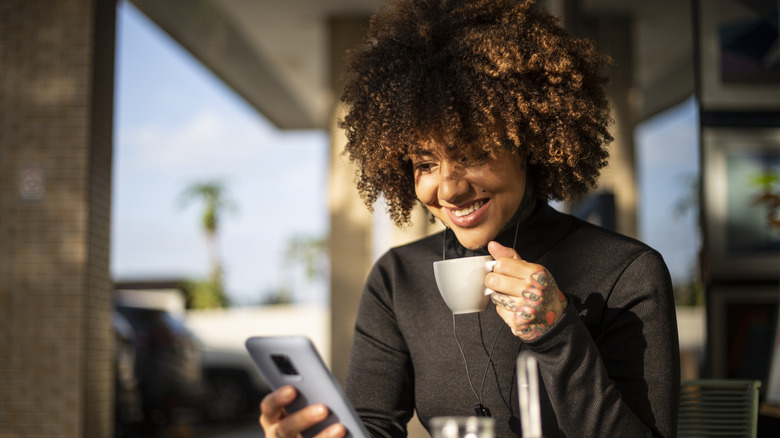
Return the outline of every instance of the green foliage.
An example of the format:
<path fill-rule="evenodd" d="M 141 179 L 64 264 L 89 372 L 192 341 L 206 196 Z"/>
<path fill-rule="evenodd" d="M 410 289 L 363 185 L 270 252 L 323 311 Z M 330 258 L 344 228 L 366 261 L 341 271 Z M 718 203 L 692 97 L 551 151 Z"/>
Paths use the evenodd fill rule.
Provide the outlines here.
<path fill-rule="evenodd" d="M 271 305 L 290 304 L 293 300 L 291 291 L 287 288 L 280 288 L 276 290 L 269 291 L 265 294 L 265 298 L 261 301 L 260 305 Z"/>
<path fill-rule="evenodd" d="M 759 187 L 766 192 L 771 192 L 774 185 L 780 181 L 780 176 L 779 176 L 773 172 L 768 171 L 763 173 L 759 174 L 752 175 L 750 183 L 751 185 Z"/>
<path fill-rule="evenodd" d="M 287 242 L 287 249 L 284 258 L 286 263 L 299 264 L 303 267 L 305 276 L 307 280 L 312 282 L 320 280 L 323 281 L 327 280 L 329 273 L 329 245 L 327 239 L 323 237 L 299 236 L 294 236 Z"/>
<path fill-rule="evenodd" d="M 223 286 L 221 269 L 211 274 L 210 278 L 203 280 L 187 280 L 181 283 L 181 288 L 185 295 L 186 308 L 190 309 L 208 309 L 224 307 L 228 307 L 230 303 Z"/>
<path fill-rule="evenodd" d="M 222 267 L 216 243 L 218 233 L 224 212 L 234 209 L 234 205 L 227 197 L 224 185 L 216 180 L 191 184 L 182 193 L 180 201 L 184 204 L 196 201 L 202 205 L 201 223 L 209 245 L 212 275 L 206 280 L 192 280 L 182 283 L 182 290 L 185 292 L 187 307 L 193 309 L 204 309 L 229 306 L 229 302 L 223 286 L 222 277 Z M 281 269 L 302 267 L 307 282 L 327 281 L 329 274 L 329 248 L 327 237 L 295 236 L 288 240 Z M 288 285 L 266 291 L 264 299 L 260 303 L 264 305 L 285 304 L 293 302 L 293 294 Z"/>
<path fill-rule="evenodd" d="M 678 306 L 703 306 L 705 303 L 705 287 L 700 281 L 692 281 L 691 282 L 675 287 L 674 290 L 675 304 Z"/>
<path fill-rule="evenodd" d="M 227 198 L 226 190 L 221 182 L 215 181 L 195 183 L 186 188 L 181 195 L 181 202 L 184 204 L 199 200 L 202 204 L 201 224 L 206 235 L 211 265 L 211 270 L 209 278 L 205 280 L 190 280 L 183 283 L 182 288 L 185 293 L 187 307 L 191 309 L 206 309 L 230 306 L 229 300 L 224 290 L 221 259 L 218 252 L 216 241 L 220 223 L 220 218 L 224 212 L 235 208 L 233 203 Z"/>
<path fill-rule="evenodd" d="M 200 201 L 203 205 L 201 220 L 202 228 L 209 234 L 216 234 L 219 228 L 220 221 L 219 220 L 224 212 L 231 211 L 235 209 L 233 202 L 227 197 L 226 190 L 222 182 L 216 181 L 208 181 L 210 182 L 193 183 L 185 189 L 181 196 L 181 200 L 182 204 L 187 204 L 194 201 Z"/>

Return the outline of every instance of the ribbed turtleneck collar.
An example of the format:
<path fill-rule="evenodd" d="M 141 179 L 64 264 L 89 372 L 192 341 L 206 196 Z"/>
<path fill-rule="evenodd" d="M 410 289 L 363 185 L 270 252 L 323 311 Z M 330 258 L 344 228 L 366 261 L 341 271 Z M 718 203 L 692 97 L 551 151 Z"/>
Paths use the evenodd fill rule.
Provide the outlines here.
<path fill-rule="evenodd" d="M 495 240 L 506 247 L 512 247 L 514 242 L 515 249 L 523 260 L 533 261 L 537 259 L 551 248 L 562 238 L 567 234 L 572 223 L 572 217 L 558 212 L 542 201 L 537 201 L 530 216 L 523 218 L 519 212 L 502 228 Z M 489 254 L 486 248 L 471 250 L 462 246 L 451 230 L 447 229 L 444 234 L 446 252 L 446 258 L 455 258 Z"/>

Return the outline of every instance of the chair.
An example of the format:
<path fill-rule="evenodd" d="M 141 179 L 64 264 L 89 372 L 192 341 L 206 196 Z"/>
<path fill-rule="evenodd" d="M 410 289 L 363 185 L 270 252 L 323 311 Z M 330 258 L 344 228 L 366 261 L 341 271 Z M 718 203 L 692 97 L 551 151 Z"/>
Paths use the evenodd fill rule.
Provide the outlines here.
<path fill-rule="evenodd" d="M 756 437 L 757 431 L 760 381 L 754 380 L 719 379 L 701 379 L 699 380 L 682 380 L 681 385 L 678 431 L 678 438 L 693 437 L 699 438 L 714 437 L 745 437 L 752 438 Z"/>

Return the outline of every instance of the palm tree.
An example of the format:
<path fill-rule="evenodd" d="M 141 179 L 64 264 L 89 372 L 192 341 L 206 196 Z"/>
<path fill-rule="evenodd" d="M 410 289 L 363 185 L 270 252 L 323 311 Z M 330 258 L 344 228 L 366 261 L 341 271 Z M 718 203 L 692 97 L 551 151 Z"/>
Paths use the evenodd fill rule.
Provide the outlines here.
<path fill-rule="evenodd" d="M 234 205 L 227 195 L 223 184 L 218 181 L 193 183 L 183 191 L 181 198 L 182 204 L 188 204 L 194 201 L 200 202 L 203 208 L 201 218 L 201 224 L 205 233 L 207 241 L 210 270 L 208 285 L 201 285 L 193 289 L 199 291 L 199 296 L 210 290 L 213 297 L 205 298 L 191 297 L 190 302 L 197 307 L 213 307 L 215 303 L 226 305 L 227 301 L 222 285 L 222 264 L 218 244 L 218 234 L 221 218 L 224 212 L 234 210 Z"/>
<path fill-rule="evenodd" d="M 780 232 L 780 192 L 775 193 L 773 190 L 774 186 L 780 181 L 780 174 L 768 171 L 762 174 L 753 175 L 751 179 L 751 185 L 756 186 L 761 188 L 761 192 L 754 196 L 753 205 L 764 205 L 767 211 L 767 226 L 771 229 L 776 229 Z"/>

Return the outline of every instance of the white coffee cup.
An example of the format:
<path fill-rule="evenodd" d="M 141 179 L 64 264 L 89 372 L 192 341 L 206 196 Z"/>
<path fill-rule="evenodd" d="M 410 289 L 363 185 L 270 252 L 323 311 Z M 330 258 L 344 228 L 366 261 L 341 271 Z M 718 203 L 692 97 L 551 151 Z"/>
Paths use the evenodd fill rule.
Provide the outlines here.
<path fill-rule="evenodd" d="M 454 314 L 460 314 L 484 311 L 490 299 L 489 295 L 493 292 L 484 286 L 484 281 L 486 274 L 492 271 L 495 261 L 491 256 L 476 256 L 436 261 L 433 265 L 436 282 L 439 290 L 446 304 Z"/>

